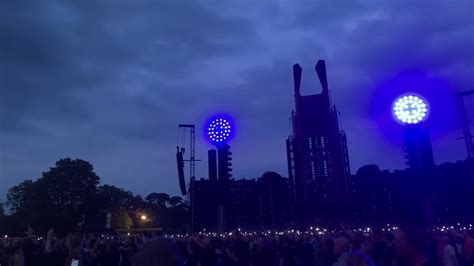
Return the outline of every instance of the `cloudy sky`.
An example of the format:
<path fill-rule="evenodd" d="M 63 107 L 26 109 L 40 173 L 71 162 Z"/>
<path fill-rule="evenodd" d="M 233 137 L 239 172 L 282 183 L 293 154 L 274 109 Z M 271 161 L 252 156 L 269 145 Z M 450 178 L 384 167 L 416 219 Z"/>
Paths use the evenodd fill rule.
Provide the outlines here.
<path fill-rule="evenodd" d="M 433 1 L 284 1 L 280 0 L 242 1 L 164 1 L 160 0 L 72 1 L 7 1 L 0 2 L 0 199 L 5 197 L 7 189 L 22 180 L 37 178 L 61 157 L 79 158 L 90 161 L 103 182 L 126 188 L 143 195 L 157 190 L 177 195 L 178 189 L 174 148 L 180 143 L 177 123 L 195 123 L 199 133 L 207 117 L 217 112 L 225 112 L 235 117 L 238 131 L 232 145 L 234 156 L 234 176 L 240 178 L 255 178 L 270 169 L 287 175 L 284 139 L 291 133 L 289 116 L 293 107 L 292 64 L 299 63 L 303 66 L 303 94 L 316 93 L 321 90 L 313 72 L 317 59 L 325 59 L 333 102 L 341 112 L 341 123 L 348 136 L 352 172 L 364 164 L 375 163 L 386 169 L 404 168 L 400 141 L 390 136 L 372 107 L 392 87 L 388 85 L 405 71 L 416 70 L 428 84 L 439 84 L 431 90 L 442 90 L 445 95 L 474 88 L 474 6 L 471 0 Z M 451 123 L 432 132 L 436 162 L 454 161 L 465 158 L 466 154 L 462 141 L 455 139 L 461 135 L 457 115 L 448 111 Z M 204 159 L 209 147 L 198 132 L 197 157 Z M 198 177 L 206 176 L 206 162 L 200 162 L 197 169 Z"/>

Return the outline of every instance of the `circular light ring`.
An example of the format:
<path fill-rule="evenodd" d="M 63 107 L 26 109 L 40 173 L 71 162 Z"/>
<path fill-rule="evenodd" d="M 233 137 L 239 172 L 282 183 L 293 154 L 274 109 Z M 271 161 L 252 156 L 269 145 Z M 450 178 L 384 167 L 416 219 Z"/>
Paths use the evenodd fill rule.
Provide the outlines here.
<path fill-rule="evenodd" d="M 206 131 L 207 136 L 211 142 L 215 144 L 219 144 L 226 143 L 231 137 L 233 129 L 233 127 L 230 119 L 226 118 L 220 118 L 222 117 L 211 119 L 207 126 L 207 133 Z"/>
<path fill-rule="evenodd" d="M 417 124 L 425 120 L 427 117 L 429 109 L 427 101 L 420 96 L 413 94 L 408 94 L 401 96 L 394 101 L 392 108 L 393 114 L 397 121 L 403 124 Z"/>

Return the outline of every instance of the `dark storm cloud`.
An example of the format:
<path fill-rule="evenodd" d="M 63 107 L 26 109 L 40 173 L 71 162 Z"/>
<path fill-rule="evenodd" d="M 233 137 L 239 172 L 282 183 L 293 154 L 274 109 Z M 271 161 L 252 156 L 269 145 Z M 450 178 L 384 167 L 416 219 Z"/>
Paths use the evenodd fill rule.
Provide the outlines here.
<path fill-rule="evenodd" d="M 22 179 L 36 177 L 63 156 L 80 157 L 92 162 L 103 181 L 129 188 L 135 192 L 146 193 L 156 190 L 177 193 L 173 152 L 178 142 L 177 124 L 183 122 L 201 125 L 210 113 L 225 112 L 235 115 L 239 128 L 233 147 L 235 158 L 235 176 L 253 178 L 270 168 L 286 174 L 284 139 L 291 132 L 288 118 L 293 105 L 291 64 L 299 62 L 303 67 L 303 92 L 312 94 L 320 88 L 315 78 L 314 65 L 318 58 L 326 58 L 333 101 L 341 112 L 343 125 L 348 134 L 353 170 L 366 163 L 379 163 L 384 168 L 401 168 L 402 158 L 399 147 L 393 147 L 377 134 L 377 125 L 367 113 L 371 92 L 378 84 L 406 68 L 422 67 L 431 75 L 439 75 L 455 83 L 459 90 L 472 88 L 473 63 L 473 7 L 471 1 L 393 1 L 389 3 L 369 1 L 339 1 L 325 4 L 312 1 L 248 1 L 243 2 L 198 1 L 27 1 L 22 4 L 13 1 L 0 4 L 0 97 L 0 196 L 10 186 Z M 464 157 L 463 151 L 448 153 L 442 160 L 454 160 Z M 206 145 L 199 137 L 198 145 L 200 156 L 204 156 Z M 205 176 L 205 166 L 203 162 L 198 167 L 198 174 Z M 453 140 L 447 139 L 438 145 L 444 147 Z M 250 163 L 245 158 L 260 158 Z"/>
<path fill-rule="evenodd" d="M 174 2 L 144 2 L 135 5 L 130 2 L 90 1 L 67 3 L 59 1 L 48 1 L 23 4 L 3 4 L 2 13 L 1 47 L 3 63 L 2 76 L 4 87 L 2 91 L 3 125 L 4 130 L 15 128 L 15 124 L 23 124 L 32 119 L 44 118 L 55 120 L 72 121 L 92 115 L 93 110 L 87 110 L 83 103 L 86 97 L 102 96 L 104 82 L 108 83 L 119 76 L 124 64 L 131 65 L 138 64 L 159 76 L 183 76 L 190 62 L 233 47 L 246 40 L 245 31 L 245 23 L 235 20 L 220 18 L 196 3 L 183 6 Z M 235 34 L 236 39 L 229 39 Z"/>
<path fill-rule="evenodd" d="M 70 110 L 72 106 L 77 106 L 77 101 L 70 105 L 61 100 L 69 94 L 68 90 L 78 82 L 84 82 L 84 78 L 77 79 L 82 73 L 62 48 L 65 44 L 60 36 L 51 30 L 47 22 L 42 22 L 38 11 L 39 7 L 34 4 L 30 6 L 23 6 L 13 4 L 1 9 L 2 22 L 0 26 L 0 49 L 2 61 L 2 70 L 0 78 L 2 86 L 1 103 L 0 108 L 2 131 L 17 130 L 29 130 L 26 120 L 33 120 L 48 114 L 48 119 L 54 119 L 65 114 L 57 112 L 61 109 L 65 109 L 75 117 L 83 117 L 81 110 Z M 69 65 L 70 71 L 65 71 L 65 67 Z"/>
<path fill-rule="evenodd" d="M 175 115 L 179 107 L 188 103 L 195 95 L 185 95 L 191 85 L 186 80 L 186 76 L 194 70 L 188 68 L 192 62 L 225 52 L 232 52 L 243 43 L 250 43 L 253 36 L 248 23 L 237 18 L 222 17 L 196 2 L 191 2 L 185 5 L 172 1 L 145 1 L 139 2 L 117 1 L 80 1 L 74 2 L 53 1 L 35 2 L 31 1 L 22 4 L 15 2 L 1 4 L 0 47 L 2 62 L 0 115 L 2 136 L 1 181 L 36 177 L 60 156 L 85 154 L 92 160 L 104 151 L 116 150 L 135 140 L 175 141 L 162 128 L 176 127 Z M 34 169 L 23 171 L 14 168 L 29 168 L 29 162 Z M 109 168 L 114 164 L 109 162 L 104 168 Z M 2 195 L 6 188 L 2 184 Z"/>

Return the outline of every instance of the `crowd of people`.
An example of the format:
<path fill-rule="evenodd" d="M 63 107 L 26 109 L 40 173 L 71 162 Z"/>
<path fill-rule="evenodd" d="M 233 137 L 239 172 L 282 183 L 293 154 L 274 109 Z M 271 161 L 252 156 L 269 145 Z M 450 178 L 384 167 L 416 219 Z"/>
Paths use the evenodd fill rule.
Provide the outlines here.
<path fill-rule="evenodd" d="M 293 230 L 282 232 L 269 231 L 250 233 L 236 231 L 223 234 L 201 233 L 193 235 L 126 234 L 104 235 L 82 234 L 71 234 L 65 237 L 57 237 L 51 229 L 44 238 L 32 235 L 22 238 L 3 238 L 0 242 L 0 266 L 34 266 L 38 265 L 51 266 L 174 266 L 182 265 L 191 266 L 256 266 L 260 265 L 277 266 L 311 266 L 315 265 L 330 266 L 399 266 L 412 265 L 429 266 L 433 265 L 446 266 L 474 266 L 474 230 L 425 230 L 415 227 L 401 227 L 390 231 L 373 229 L 369 231 L 353 230 L 322 231 L 311 230 L 302 232 Z"/>

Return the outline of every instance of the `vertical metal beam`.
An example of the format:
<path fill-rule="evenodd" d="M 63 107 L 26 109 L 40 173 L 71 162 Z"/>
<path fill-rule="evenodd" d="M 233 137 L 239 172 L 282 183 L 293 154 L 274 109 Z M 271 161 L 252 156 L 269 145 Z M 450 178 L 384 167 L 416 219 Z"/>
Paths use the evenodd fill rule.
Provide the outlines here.
<path fill-rule="evenodd" d="M 191 125 L 190 130 L 190 178 L 195 177 L 195 137 L 195 126 L 193 125 Z"/>
<path fill-rule="evenodd" d="M 294 86 L 295 93 L 295 97 L 299 96 L 300 94 L 300 87 L 301 83 L 302 69 L 300 65 L 298 64 L 294 64 L 293 67 Z"/>
<path fill-rule="evenodd" d="M 209 180 L 213 181 L 217 181 L 218 172 L 217 167 L 217 152 L 215 149 L 212 149 L 208 150 L 208 174 Z"/>
<path fill-rule="evenodd" d="M 194 177 L 195 175 L 195 162 L 199 160 L 196 160 L 195 157 L 195 125 L 191 124 L 179 124 L 179 128 L 190 128 L 190 159 L 184 161 L 189 161 L 190 163 L 190 177 Z"/>
<path fill-rule="evenodd" d="M 461 118 L 461 121 L 463 133 L 463 139 L 464 139 L 468 155 L 468 158 L 474 158 L 474 151 L 473 136 L 470 131 L 470 126 L 467 113 L 464 102 L 464 97 L 474 95 L 474 90 L 464 92 L 460 93 L 457 94 L 457 100 Z"/>
<path fill-rule="evenodd" d="M 190 183 L 191 189 L 191 227 L 190 230 L 192 235 L 194 233 L 195 225 L 195 177 L 193 177 L 195 176 L 191 177 L 191 185 Z"/>
<path fill-rule="evenodd" d="M 293 139 L 290 137 L 288 137 L 286 141 L 287 159 L 288 174 L 288 178 L 293 182 L 294 182 L 294 158 L 293 143 Z"/>
<path fill-rule="evenodd" d="M 329 90 L 328 86 L 326 70 L 325 61 L 323 60 L 318 60 L 317 65 L 316 63 L 315 69 L 317 73 L 318 78 L 320 81 L 322 88 L 322 92 L 326 94 L 329 94 Z"/>

